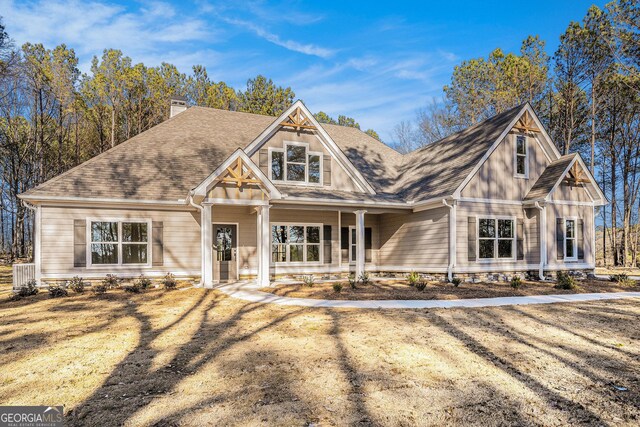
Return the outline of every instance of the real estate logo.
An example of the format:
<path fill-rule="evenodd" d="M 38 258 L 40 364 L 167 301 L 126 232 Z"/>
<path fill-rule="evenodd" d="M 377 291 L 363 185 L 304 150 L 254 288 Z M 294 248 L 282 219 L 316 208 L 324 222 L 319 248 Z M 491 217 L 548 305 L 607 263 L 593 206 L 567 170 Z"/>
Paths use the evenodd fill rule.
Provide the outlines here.
<path fill-rule="evenodd" d="M 0 406 L 0 427 L 63 427 L 63 406 Z"/>

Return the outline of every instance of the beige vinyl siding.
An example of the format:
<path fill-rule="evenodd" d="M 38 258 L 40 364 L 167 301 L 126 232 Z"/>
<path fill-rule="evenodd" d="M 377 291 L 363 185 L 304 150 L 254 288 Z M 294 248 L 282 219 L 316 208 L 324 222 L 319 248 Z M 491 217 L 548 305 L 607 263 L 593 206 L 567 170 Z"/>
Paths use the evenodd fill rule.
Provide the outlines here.
<path fill-rule="evenodd" d="M 550 200 L 570 201 L 587 202 L 591 202 L 592 200 L 587 191 L 584 187 L 578 187 L 570 185 L 566 183 L 562 182 L 558 186 L 550 195 Z"/>
<path fill-rule="evenodd" d="M 520 264 L 524 266 L 540 263 L 539 250 L 539 212 L 534 208 L 523 209 L 523 207 L 518 205 L 475 203 L 463 202 L 457 206 L 457 234 L 456 269 L 464 270 L 464 267 L 481 266 L 496 266 L 495 271 L 500 271 L 500 267 L 505 265 L 514 266 Z M 513 217 L 524 220 L 524 260 L 514 260 L 474 261 L 468 261 L 468 220 L 469 216 L 478 218 L 498 216 Z M 476 247 L 477 245 L 477 234 L 476 236 Z"/>
<path fill-rule="evenodd" d="M 371 228 L 372 238 L 371 264 L 376 265 L 379 263 L 379 254 L 380 240 L 379 233 L 380 215 L 365 214 L 364 218 L 365 222 L 365 228 Z M 341 227 L 348 227 L 356 225 L 356 214 L 351 212 L 347 213 L 343 212 L 341 216 Z M 347 258 L 342 260 L 342 265 L 349 265 L 349 259 Z M 339 247 L 340 242 L 338 242 L 338 249 Z"/>
<path fill-rule="evenodd" d="M 515 177 L 515 155 L 516 133 L 510 133 L 503 140 L 465 187 L 462 192 L 462 197 L 468 197 L 486 199 L 513 200 L 521 201 L 535 183 L 549 163 L 539 142 L 531 136 L 527 137 L 529 169 L 528 179 Z M 540 134 L 537 138 L 543 138 Z"/>
<path fill-rule="evenodd" d="M 547 243 L 548 263 L 550 267 L 557 265 L 565 266 L 578 263 L 581 264 L 585 263 L 591 265 L 595 265 L 593 244 L 594 232 L 594 208 L 591 206 L 576 206 L 560 204 L 548 204 L 546 208 L 547 216 Z M 556 218 L 563 218 L 572 217 L 584 220 L 584 260 L 570 261 L 563 261 L 557 260 L 556 237 Z"/>
<path fill-rule="evenodd" d="M 76 275 L 86 278 L 104 277 L 107 272 L 122 275 L 160 275 L 170 271 L 178 275 L 200 275 L 200 215 L 198 211 L 154 210 L 54 207 L 42 207 L 41 260 L 43 279 L 52 278 L 63 275 L 70 277 Z M 109 220 L 146 219 L 163 222 L 164 265 L 160 267 L 116 266 L 102 267 L 98 266 L 86 267 L 74 267 L 74 219 L 88 220 L 88 218 Z"/>
<path fill-rule="evenodd" d="M 380 233 L 379 267 L 382 271 L 387 267 L 433 267 L 446 268 L 448 264 L 448 208 L 439 208 L 420 212 L 407 214 L 384 214 L 380 216 Z"/>
<path fill-rule="evenodd" d="M 260 165 L 259 158 L 260 149 L 277 148 L 284 148 L 285 141 L 290 142 L 303 142 L 309 144 L 309 151 L 323 153 L 323 155 L 331 155 L 314 131 L 304 131 L 298 132 L 284 128 L 282 128 L 275 133 L 262 147 L 254 153 L 251 159 L 256 165 Z M 336 159 L 332 155 L 331 164 L 331 186 L 323 188 L 332 188 L 339 189 L 343 191 L 353 191 L 360 192 L 360 191 L 348 172 L 342 167 Z M 261 170 L 268 178 L 269 174 L 270 163 L 266 167 L 262 167 Z M 279 188 L 286 187 L 286 184 L 277 184 Z M 309 186 L 313 188 L 318 186 Z"/>
<path fill-rule="evenodd" d="M 256 254 L 257 242 L 257 214 L 253 208 L 244 206 L 239 207 L 213 205 L 212 208 L 212 222 L 215 224 L 238 224 L 237 248 L 238 266 L 238 271 L 240 276 L 253 275 L 257 274 L 257 258 Z"/>

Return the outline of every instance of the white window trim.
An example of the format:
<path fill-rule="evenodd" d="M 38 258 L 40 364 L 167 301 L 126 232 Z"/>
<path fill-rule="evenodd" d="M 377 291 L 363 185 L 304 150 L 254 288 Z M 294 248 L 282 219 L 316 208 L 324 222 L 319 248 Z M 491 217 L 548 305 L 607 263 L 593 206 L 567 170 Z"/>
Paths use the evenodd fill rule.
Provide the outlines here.
<path fill-rule="evenodd" d="M 476 260 L 481 263 L 511 262 L 516 261 L 517 245 L 517 218 L 514 216 L 500 216 L 484 215 L 476 217 Z M 480 234 L 479 221 L 482 219 L 496 220 L 495 228 L 496 226 L 496 237 L 491 239 L 494 240 L 494 258 L 480 258 L 479 253 L 480 241 L 481 239 L 479 235 Z M 512 251 L 512 256 L 508 258 L 498 258 L 498 240 L 508 240 L 505 238 L 498 238 L 498 228 L 497 221 L 499 220 L 511 220 L 513 224 Z M 482 240 L 488 240 L 491 238 L 482 238 Z"/>
<path fill-rule="evenodd" d="M 564 245 L 563 249 L 564 253 L 564 261 L 577 261 L 578 259 L 577 235 L 578 231 L 577 229 L 578 225 L 578 217 L 565 217 L 563 220 L 563 235 L 564 239 L 563 243 Z M 567 257 L 567 240 L 573 240 L 574 242 L 574 257 Z M 567 237 L 567 221 L 574 221 L 574 236 L 569 239 Z"/>
<path fill-rule="evenodd" d="M 516 135 L 514 143 L 514 177 L 528 179 L 529 177 L 529 144 L 528 139 L 526 135 Z M 517 158 L 520 156 L 524 156 L 525 160 L 525 173 L 520 175 L 517 171 Z M 517 151 L 518 146 L 517 142 L 520 137 L 524 138 L 525 154 L 518 154 L 518 149 Z"/>
<path fill-rule="evenodd" d="M 152 219 L 133 218 L 92 217 L 86 219 L 86 262 L 87 268 L 95 269 L 104 268 L 128 268 L 132 267 L 137 268 L 144 267 L 149 269 L 152 265 Z M 116 222 L 118 225 L 118 241 L 112 243 L 117 243 L 118 247 L 118 264 L 93 264 L 91 254 L 92 237 L 91 232 L 91 226 L 92 222 Z M 147 263 L 123 263 L 122 238 L 122 222 L 133 223 L 143 223 L 147 224 Z"/>
<path fill-rule="evenodd" d="M 323 223 L 309 223 L 287 222 L 271 222 L 269 230 L 270 232 L 270 264 L 276 266 L 286 266 L 309 265 L 323 264 L 323 247 L 324 243 L 323 232 Z M 286 257 L 286 261 L 282 262 L 273 262 L 273 241 L 272 228 L 275 226 L 284 226 L 288 227 L 293 226 L 300 226 L 305 227 L 305 241 L 302 243 L 292 243 L 288 242 L 283 245 L 288 246 L 292 244 L 298 245 L 300 244 L 304 245 L 303 254 L 304 261 L 298 261 L 294 262 L 290 261 L 290 250 L 285 250 Z M 306 227 L 319 227 L 320 235 L 319 243 L 306 243 Z M 315 245 L 319 246 L 319 261 L 307 261 L 306 258 L 308 245 Z M 287 232 L 287 240 L 289 240 L 288 230 Z"/>
<path fill-rule="evenodd" d="M 323 186 L 323 160 L 324 154 L 320 152 L 309 151 L 309 143 L 293 141 L 283 141 L 283 147 L 268 147 L 268 178 L 275 183 L 281 183 L 289 185 L 312 186 Z M 295 146 L 304 146 L 306 150 L 305 177 L 305 181 L 293 181 L 287 179 L 287 156 L 286 154 L 288 145 Z M 278 152 L 283 153 L 283 180 L 278 180 L 274 179 L 272 173 L 272 152 Z M 309 155 L 315 155 L 319 156 L 319 172 L 320 174 L 318 183 L 309 182 Z"/>

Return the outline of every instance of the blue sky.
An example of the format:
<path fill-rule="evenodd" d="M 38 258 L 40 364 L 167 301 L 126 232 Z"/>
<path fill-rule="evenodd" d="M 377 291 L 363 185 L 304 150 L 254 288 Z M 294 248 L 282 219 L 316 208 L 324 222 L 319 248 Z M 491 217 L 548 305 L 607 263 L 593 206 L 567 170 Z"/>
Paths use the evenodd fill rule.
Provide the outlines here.
<path fill-rule="evenodd" d="M 335 117 L 342 113 L 356 118 L 363 128 L 375 128 L 387 143 L 393 140 L 393 127 L 402 120 L 413 119 L 417 110 L 442 94 L 442 86 L 448 83 L 453 67 L 464 59 L 487 55 L 493 48 L 500 47 L 506 51 L 517 51 L 526 35 L 536 34 L 546 41 L 549 55 L 557 48 L 559 36 L 571 20 L 581 20 L 592 2 L 577 0 L 500 1 L 366 2 L 351 1 L 331 2 L 267 1 L 229 2 L 203 1 L 188 2 L 134 1 L 0 0 L 0 13 L 11 37 L 19 44 L 27 41 L 44 43 L 48 48 L 64 42 L 76 50 L 83 71 L 87 71 L 92 56 L 101 54 L 103 48 L 118 48 L 137 62 L 152 66 L 164 62 L 174 63 L 183 72 L 189 72 L 192 64 L 206 65 L 210 78 L 224 81 L 237 88 L 244 87 L 247 79 L 261 73 L 273 79 L 277 84 L 291 86 L 312 111 L 324 111 Z"/>

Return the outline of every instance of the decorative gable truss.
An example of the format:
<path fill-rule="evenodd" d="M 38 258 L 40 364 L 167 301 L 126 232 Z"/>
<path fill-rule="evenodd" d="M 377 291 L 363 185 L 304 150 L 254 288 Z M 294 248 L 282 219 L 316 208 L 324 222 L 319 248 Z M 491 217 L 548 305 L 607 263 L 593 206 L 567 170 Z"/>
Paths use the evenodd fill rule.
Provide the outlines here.
<path fill-rule="evenodd" d="M 524 113 L 522 114 L 520 118 L 517 122 L 513 127 L 513 128 L 525 133 L 529 133 L 531 134 L 538 133 L 542 133 L 536 122 L 533 118 L 529 110 L 525 109 Z"/>
<path fill-rule="evenodd" d="M 299 105 L 295 110 L 291 113 L 282 121 L 280 123 L 281 126 L 294 128 L 298 132 L 303 129 L 312 130 L 316 130 L 317 128 L 306 114 L 302 110 Z"/>
<path fill-rule="evenodd" d="M 265 200 L 265 198 L 272 199 L 277 199 L 281 198 L 281 193 L 256 165 L 250 159 L 243 150 L 239 149 L 233 153 L 210 175 L 195 188 L 192 192 L 193 197 L 214 199 L 219 198 L 230 199 Z"/>

